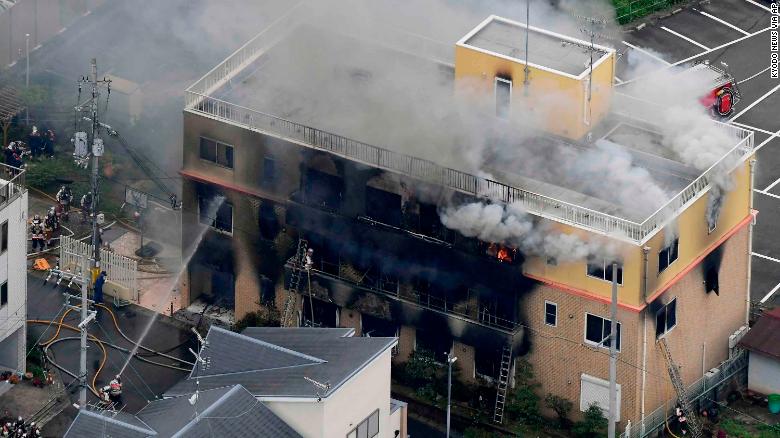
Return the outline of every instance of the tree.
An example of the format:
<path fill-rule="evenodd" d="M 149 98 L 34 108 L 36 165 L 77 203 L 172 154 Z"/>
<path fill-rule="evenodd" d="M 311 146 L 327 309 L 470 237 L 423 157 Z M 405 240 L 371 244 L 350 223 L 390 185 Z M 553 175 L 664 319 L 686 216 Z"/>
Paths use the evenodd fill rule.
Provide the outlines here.
<path fill-rule="evenodd" d="M 576 422 L 572 430 L 573 437 L 582 438 L 596 438 L 607 435 L 605 431 L 608 425 L 608 420 L 604 417 L 602 409 L 594 403 L 592 403 L 585 412 L 582 421 Z"/>
<path fill-rule="evenodd" d="M 565 429 L 569 428 L 571 426 L 571 422 L 568 417 L 573 407 L 573 403 L 569 400 L 559 396 L 549 393 L 545 396 L 545 405 L 556 413 L 560 426 Z"/>
<path fill-rule="evenodd" d="M 538 424 L 541 420 L 541 415 L 539 407 L 540 398 L 536 393 L 539 384 L 534 381 L 534 376 L 531 364 L 525 360 L 518 359 L 516 363 L 515 380 L 515 388 L 511 390 L 507 399 L 506 410 L 507 414 L 514 420 L 518 421 L 526 425 L 533 425 Z"/>

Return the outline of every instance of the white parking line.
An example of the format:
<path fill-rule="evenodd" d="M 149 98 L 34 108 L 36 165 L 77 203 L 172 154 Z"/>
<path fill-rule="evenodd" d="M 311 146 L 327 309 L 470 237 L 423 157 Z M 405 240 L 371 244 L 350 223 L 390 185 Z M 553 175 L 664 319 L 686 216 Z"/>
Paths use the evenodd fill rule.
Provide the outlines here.
<path fill-rule="evenodd" d="M 705 50 L 710 50 L 710 48 L 688 37 L 677 32 L 672 30 L 665 26 L 661 26 L 661 30 L 662 29 L 680 38 L 700 47 Z"/>
<path fill-rule="evenodd" d="M 758 151 L 767 144 L 775 138 L 776 138 L 780 137 L 780 130 L 778 130 L 778 131 L 772 134 L 766 139 L 764 141 L 754 148 L 754 152 Z"/>
<path fill-rule="evenodd" d="M 760 190 L 754 189 L 754 192 L 767 196 L 777 199 L 780 199 L 780 196 Z"/>
<path fill-rule="evenodd" d="M 775 287 L 766 294 L 760 301 L 761 305 L 762 304 L 769 300 L 775 292 L 779 289 L 780 289 L 780 283 L 778 283 Z"/>
<path fill-rule="evenodd" d="M 764 95 L 762 96 L 745 108 L 730 119 L 732 121 L 738 118 L 758 104 L 771 95 L 780 88 L 780 84 L 778 84 Z"/>
<path fill-rule="evenodd" d="M 751 80 L 758 76 L 767 71 L 772 67 L 770 66 L 751 76 L 747 78 L 737 82 L 737 84 L 741 84 Z"/>
<path fill-rule="evenodd" d="M 758 7 L 771 12 L 771 9 L 755 1 L 751 0 L 745 0 L 748 2 Z"/>
<path fill-rule="evenodd" d="M 773 188 L 779 183 L 780 183 L 780 178 L 771 183 L 770 185 L 763 189 L 763 192 L 768 192 Z"/>
<path fill-rule="evenodd" d="M 780 263 L 780 260 L 754 252 L 753 251 L 752 255 L 757 257 L 765 259 L 778 263 Z"/>
<path fill-rule="evenodd" d="M 673 63 L 673 65 L 680 65 L 712 52 L 732 45 L 740 42 L 744 40 L 760 34 L 771 29 L 768 27 L 748 35 L 741 37 L 737 39 L 713 48 L 706 51 L 682 60 Z"/>
<path fill-rule="evenodd" d="M 624 81 L 619 78 L 620 77 L 614 76 L 615 81 L 619 84 L 623 83 Z"/>
<path fill-rule="evenodd" d="M 669 62 L 650 52 L 641 48 L 631 44 L 625 41 L 622 41 L 623 44 L 648 56 L 656 60 L 661 62 L 666 65 L 671 65 Z"/>
<path fill-rule="evenodd" d="M 729 27 L 745 35 L 750 35 L 749 33 L 738 27 L 728 22 L 708 13 L 703 11 L 698 10 L 694 8 L 693 10 L 698 12 L 704 16 L 716 21 Z"/>

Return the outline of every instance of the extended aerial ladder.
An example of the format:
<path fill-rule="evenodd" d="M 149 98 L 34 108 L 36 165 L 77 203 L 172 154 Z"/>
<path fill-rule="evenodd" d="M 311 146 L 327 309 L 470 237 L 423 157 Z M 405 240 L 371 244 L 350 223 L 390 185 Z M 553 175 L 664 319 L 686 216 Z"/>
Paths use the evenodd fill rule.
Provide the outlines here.
<path fill-rule="evenodd" d="M 504 345 L 502 352 L 502 356 L 497 384 L 497 391 L 494 412 L 494 422 L 500 424 L 503 422 L 503 417 L 506 399 L 506 395 L 508 388 L 511 368 L 512 350 L 511 344 L 508 343 Z"/>
<path fill-rule="evenodd" d="M 281 327 L 288 327 L 292 326 L 294 321 L 295 309 L 297 302 L 297 297 L 299 293 L 301 280 L 304 274 L 308 275 L 308 270 L 306 270 L 306 258 L 308 247 L 307 241 L 303 239 L 299 239 L 296 254 L 292 260 L 292 267 L 289 286 L 283 309 L 281 323 Z"/>
<path fill-rule="evenodd" d="M 702 438 L 702 428 L 696 413 L 691 404 L 684 384 L 679 371 L 679 368 L 674 361 L 671 355 L 668 344 L 665 337 L 661 337 L 658 341 L 659 347 L 665 359 L 672 384 L 675 390 L 679 404 L 685 416 L 692 438 Z"/>

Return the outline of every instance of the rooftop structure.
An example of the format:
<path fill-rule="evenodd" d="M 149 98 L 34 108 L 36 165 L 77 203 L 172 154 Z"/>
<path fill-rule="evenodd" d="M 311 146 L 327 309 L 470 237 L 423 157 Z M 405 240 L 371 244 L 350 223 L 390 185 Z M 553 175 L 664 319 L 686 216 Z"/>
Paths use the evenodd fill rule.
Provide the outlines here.
<path fill-rule="evenodd" d="M 624 151 L 636 167 L 647 170 L 668 196 L 654 208 L 626 205 L 606 194 L 584 189 L 574 170 L 560 172 L 570 178 L 535 174 L 537 167 L 517 165 L 539 154 L 488 157 L 480 168 L 462 158 L 469 145 L 447 133 L 447 120 L 440 123 L 420 122 L 426 112 L 436 112 L 435 108 L 416 110 L 414 95 L 429 92 L 425 87 L 409 89 L 408 78 L 418 77 L 431 82 L 432 101 L 456 104 L 455 94 L 441 94 L 441 90 L 454 89 L 455 67 L 415 53 L 411 47 L 380 44 L 341 33 L 299 24 L 288 16 L 254 38 L 186 91 L 186 110 L 245 128 L 273 134 L 311 148 L 464 193 L 506 203 L 518 203 L 530 213 L 595 232 L 615 235 L 637 243 L 645 242 L 694 199 L 707 192 L 714 170 L 722 163 L 738 163 L 752 153 L 753 134 L 733 126 L 712 122 L 712 129 L 724 132 L 732 141 L 732 148 L 708 170 L 699 171 L 683 163 L 662 141 L 659 128 L 619 114 L 609 115 L 590 131 L 596 136 L 595 144 L 538 133 L 523 140 L 525 151 L 540 149 L 549 160 L 558 160 L 573 153 L 606 147 Z M 531 41 L 552 51 L 531 48 L 531 55 L 538 51 L 537 61 L 553 65 L 548 68 L 581 80 L 586 73 L 582 41 L 532 28 Z M 520 62 L 522 53 L 509 56 L 514 47 L 500 43 L 515 34 L 523 35 L 523 25 L 491 16 L 458 44 L 458 49 L 476 50 Z M 372 91 L 381 88 L 397 90 L 398 106 L 376 111 Z M 487 128 L 481 138 L 486 142 L 513 141 L 511 134 L 498 138 Z M 604 63 L 609 49 L 597 47 L 598 62 Z M 291 57 L 303 50 L 313 55 L 295 56 L 295 65 L 291 68 Z M 485 116 L 485 127 L 497 123 L 492 116 Z M 332 48 L 351 47 L 347 55 Z M 515 128 L 501 125 L 508 133 Z M 333 72 L 328 76 L 311 72 Z M 342 111 L 332 111 L 335 104 Z M 503 153 L 513 148 L 501 147 Z"/>

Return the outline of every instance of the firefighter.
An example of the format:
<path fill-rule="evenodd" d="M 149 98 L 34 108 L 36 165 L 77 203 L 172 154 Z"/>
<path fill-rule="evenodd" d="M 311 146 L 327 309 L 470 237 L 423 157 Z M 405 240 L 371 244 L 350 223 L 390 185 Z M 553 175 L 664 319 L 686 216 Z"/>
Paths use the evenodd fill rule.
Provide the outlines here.
<path fill-rule="evenodd" d="M 105 271 L 102 271 L 98 276 L 95 281 L 94 286 L 94 292 L 93 299 L 96 304 L 103 303 L 103 288 L 105 281 L 106 275 L 107 275 Z"/>
<path fill-rule="evenodd" d="M 304 268 L 308 271 L 310 271 L 313 266 L 313 255 L 314 251 L 312 248 L 308 248 L 306 254 L 305 259 L 305 263 Z"/>
<path fill-rule="evenodd" d="M 73 195 L 69 187 L 63 184 L 57 193 L 56 197 L 58 204 L 60 207 L 62 219 L 66 222 L 68 219 L 69 209 L 73 199 Z"/>
<path fill-rule="evenodd" d="M 41 251 L 45 249 L 45 239 L 44 230 L 39 216 L 35 215 L 36 219 L 34 219 L 30 229 L 31 238 L 32 242 L 32 249 L 34 253 L 39 246 Z"/>
<path fill-rule="evenodd" d="M 83 195 L 80 202 L 82 213 L 82 223 L 85 223 L 90 216 L 93 199 L 93 196 L 90 190 L 87 193 Z"/>
<path fill-rule="evenodd" d="M 110 398 L 114 403 L 121 404 L 122 400 L 122 386 L 121 379 L 120 375 L 116 375 L 115 378 L 110 381 L 109 386 L 109 390 Z"/>
<path fill-rule="evenodd" d="M 107 385 L 100 388 L 99 393 L 99 398 L 101 403 L 107 406 L 111 405 L 110 388 L 111 390 L 110 385 Z"/>
<path fill-rule="evenodd" d="M 58 223 L 54 207 L 51 207 L 48 212 L 44 220 L 44 226 L 43 224 L 44 232 L 45 243 L 48 247 L 52 244 L 52 240 L 54 231 L 58 228 Z"/>

